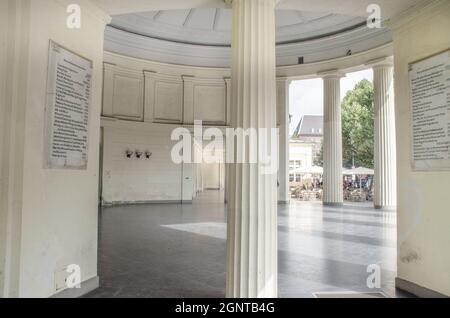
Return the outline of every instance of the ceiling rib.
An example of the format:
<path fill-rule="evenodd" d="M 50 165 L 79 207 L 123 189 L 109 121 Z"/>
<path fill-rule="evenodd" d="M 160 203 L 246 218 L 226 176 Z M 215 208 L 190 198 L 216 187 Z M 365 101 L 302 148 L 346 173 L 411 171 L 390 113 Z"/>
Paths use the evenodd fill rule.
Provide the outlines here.
<path fill-rule="evenodd" d="M 305 21 L 305 19 L 301 11 L 296 11 L 298 17 L 300 21 L 299 23 L 304 23 Z"/>
<path fill-rule="evenodd" d="M 158 20 L 161 15 L 163 11 L 159 10 L 161 11 L 157 11 L 155 15 L 153 16 L 153 20 L 156 21 Z"/>
<path fill-rule="evenodd" d="M 221 13 L 220 9 L 216 8 L 216 9 L 213 22 L 212 29 L 213 31 L 217 30 L 217 26 L 218 20 L 220 16 L 220 11 Z"/>
<path fill-rule="evenodd" d="M 187 41 L 175 39 L 165 38 L 150 35 L 141 33 L 119 26 L 112 24 L 107 25 L 114 29 L 144 37 L 152 39 L 159 40 L 181 44 L 194 45 L 198 46 L 211 47 L 224 47 L 228 48 L 232 46 L 229 44 L 218 44 L 204 43 L 192 41 Z M 337 34 L 351 31 L 366 27 L 366 21 L 343 29 L 338 30 L 325 34 L 303 38 L 296 39 L 285 41 L 280 41 L 275 44 L 277 45 L 283 45 L 301 43 L 326 38 Z"/>
<path fill-rule="evenodd" d="M 183 23 L 183 26 L 186 26 L 189 22 L 190 21 L 192 16 L 195 9 L 190 9 Z"/>

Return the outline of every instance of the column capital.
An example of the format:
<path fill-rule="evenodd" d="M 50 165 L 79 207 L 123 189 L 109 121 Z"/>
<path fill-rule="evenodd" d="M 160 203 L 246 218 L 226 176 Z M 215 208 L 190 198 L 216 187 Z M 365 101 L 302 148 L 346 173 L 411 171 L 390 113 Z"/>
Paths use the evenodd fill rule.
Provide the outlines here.
<path fill-rule="evenodd" d="M 393 67 L 394 63 L 393 62 L 393 57 L 391 56 L 384 56 L 386 57 L 377 58 L 369 61 L 364 64 L 374 69 L 378 68 Z"/>
<path fill-rule="evenodd" d="M 286 85 L 290 85 L 292 81 L 292 79 L 288 77 L 277 77 L 276 79 L 277 83 L 285 83 Z"/>
<path fill-rule="evenodd" d="M 344 72 L 343 72 L 338 69 L 329 69 L 331 70 L 326 70 L 318 72 L 317 75 L 322 78 L 325 79 L 338 79 L 346 76 Z"/>

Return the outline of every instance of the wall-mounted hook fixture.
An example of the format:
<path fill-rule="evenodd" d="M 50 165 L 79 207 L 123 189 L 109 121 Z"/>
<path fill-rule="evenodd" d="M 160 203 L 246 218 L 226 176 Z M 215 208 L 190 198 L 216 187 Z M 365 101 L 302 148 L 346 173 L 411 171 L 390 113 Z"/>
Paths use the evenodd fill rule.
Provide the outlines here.
<path fill-rule="evenodd" d="M 148 151 L 145 152 L 145 156 L 148 160 L 152 155 L 152 152 Z"/>
<path fill-rule="evenodd" d="M 144 153 L 138 150 L 135 151 L 136 158 L 140 159 L 143 154 Z"/>
<path fill-rule="evenodd" d="M 129 150 L 126 150 L 126 156 L 127 158 L 131 158 L 133 154 L 133 152 Z"/>

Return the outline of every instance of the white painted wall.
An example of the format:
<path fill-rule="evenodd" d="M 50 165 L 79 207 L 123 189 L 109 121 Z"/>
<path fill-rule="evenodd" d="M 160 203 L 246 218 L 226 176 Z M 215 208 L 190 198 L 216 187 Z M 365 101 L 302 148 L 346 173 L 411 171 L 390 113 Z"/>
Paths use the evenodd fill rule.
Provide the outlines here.
<path fill-rule="evenodd" d="M 148 202 L 190 202 L 197 194 L 205 189 L 223 189 L 225 185 L 225 164 L 197 164 L 193 163 L 179 164 L 174 163 L 171 156 L 172 148 L 178 141 L 171 141 L 171 132 L 180 125 L 126 121 L 118 119 L 102 118 L 102 125 L 104 129 L 103 164 L 103 175 L 102 196 L 104 204 L 143 203 Z M 138 159 L 134 156 L 130 159 L 126 157 L 126 150 L 134 151 L 152 152 L 152 156 L 149 160 L 143 158 Z M 192 159 L 201 155 L 201 148 L 197 144 L 192 151 Z M 219 150 L 218 157 L 223 156 L 223 152 Z M 204 146 L 209 142 L 205 141 Z"/>
<path fill-rule="evenodd" d="M 398 172 L 398 277 L 434 291 L 450 296 L 450 209 L 448 201 L 448 196 L 450 192 L 450 172 L 437 171 L 433 172 L 413 172 L 411 168 L 410 155 L 411 151 L 410 122 L 411 113 L 409 93 L 408 64 L 417 60 L 450 48 L 450 1 L 434 1 L 431 5 L 421 11 L 417 11 L 405 16 L 394 25 L 395 78 Z"/>
<path fill-rule="evenodd" d="M 104 134 L 103 179 L 103 199 L 105 204 L 130 203 L 156 201 L 182 201 L 182 183 L 183 169 L 182 165 L 174 163 L 171 158 L 172 147 L 175 143 L 170 139 L 173 126 L 156 124 L 120 121 L 103 120 Z M 127 149 L 134 151 L 139 150 L 143 152 L 148 151 L 152 152 L 151 159 L 139 159 L 135 157 L 128 159 L 125 154 Z M 192 180 L 192 175 L 188 166 L 183 176 Z M 192 201 L 192 189 L 190 199 Z M 185 192 L 189 192 L 186 187 Z"/>
<path fill-rule="evenodd" d="M 210 141 L 204 141 L 203 144 L 204 149 L 203 152 L 203 157 L 205 162 L 201 164 L 202 173 L 203 181 L 203 185 L 204 189 L 219 190 L 224 189 L 225 177 L 225 166 L 223 162 L 224 160 L 224 153 L 225 153 L 223 149 L 218 149 L 214 152 L 209 148 L 207 147 Z"/>
<path fill-rule="evenodd" d="M 8 58 L 9 76 L 11 83 L 9 104 L 14 112 L 8 117 L 11 121 L 8 157 L 12 160 L 2 165 L 10 179 L 8 185 L 8 194 L 2 197 L 6 202 L 6 210 L 2 210 L 2 215 L 6 215 L 9 233 L 6 237 L 8 259 L 6 277 L 5 296 L 36 297 L 47 297 L 55 294 L 55 273 L 70 264 L 79 264 L 81 268 L 83 281 L 97 276 L 97 210 L 98 154 L 101 101 L 104 26 L 110 19 L 86 0 L 78 1 L 82 8 L 82 27 L 78 30 L 69 30 L 66 26 L 67 13 L 66 8 L 70 1 L 60 0 L 17 0 L 8 2 L 12 9 L 8 13 L 11 18 L 17 18 L 19 28 L 9 33 L 17 43 L 11 42 L 11 52 L 15 53 Z M 50 39 L 92 60 L 94 67 L 89 133 L 89 161 L 87 170 L 81 171 L 44 169 L 44 132 L 48 51 Z M 13 22 L 9 21 L 9 26 L 14 27 Z"/>
<path fill-rule="evenodd" d="M 203 170 L 204 182 L 204 187 L 207 189 L 212 189 L 217 190 L 221 188 L 221 180 L 220 176 L 221 172 L 221 165 L 219 164 L 203 164 L 202 166 Z"/>
<path fill-rule="evenodd" d="M 183 163 L 182 166 L 182 203 L 188 203 L 192 202 L 194 195 L 194 169 L 195 165 L 191 163 Z"/>
<path fill-rule="evenodd" d="M 194 181 L 193 188 L 194 192 L 193 195 L 194 199 L 196 197 L 198 193 L 204 191 L 203 172 L 202 165 L 199 163 L 195 163 L 194 166 L 194 176 L 193 174 Z M 198 141 L 194 139 L 194 152 L 193 154 L 194 158 L 194 162 L 199 162 L 199 159 L 202 155 L 202 149 Z"/>

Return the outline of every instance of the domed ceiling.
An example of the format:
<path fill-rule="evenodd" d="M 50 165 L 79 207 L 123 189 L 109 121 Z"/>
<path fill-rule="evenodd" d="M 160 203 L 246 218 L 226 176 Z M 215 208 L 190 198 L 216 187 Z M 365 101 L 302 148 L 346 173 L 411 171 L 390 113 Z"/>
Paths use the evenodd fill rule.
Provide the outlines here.
<path fill-rule="evenodd" d="M 196 8 L 198 9 L 159 11 L 127 14 L 114 16 L 110 26 L 116 29 L 151 38 L 179 43 L 207 46 L 231 46 L 231 26 L 232 14 L 230 9 L 218 8 Z M 278 44 L 296 43 L 320 38 L 340 33 L 361 27 L 365 24 L 365 17 L 352 17 L 338 14 L 305 12 L 292 10 L 276 10 L 276 22 L 277 30 L 276 35 Z"/>
<path fill-rule="evenodd" d="M 137 12 L 115 15 L 105 31 L 105 50 L 109 52 L 157 62 L 185 65 L 211 67 L 229 67 L 231 56 L 232 13 L 231 9 L 224 7 L 202 8 Z M 361 16 L 314 11 L 301 11 L 289 9 L 278 9 L 276 16 L 277 65 L 281 66 L 302 63 L 307 64 L 341 57 L 366 51 L 392 42 L 391 32 L 387 29 L 369 29 L 366 24 L 366 15 Z"/>

